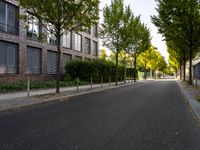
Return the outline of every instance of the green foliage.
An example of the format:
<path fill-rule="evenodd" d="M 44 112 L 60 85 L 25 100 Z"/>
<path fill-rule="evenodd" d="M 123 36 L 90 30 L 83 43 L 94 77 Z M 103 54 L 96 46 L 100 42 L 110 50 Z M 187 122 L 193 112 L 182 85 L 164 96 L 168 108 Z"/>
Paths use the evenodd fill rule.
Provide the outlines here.
<path fill-rule="evenodd" d="M 192 59 L 196 56 L 200 49 L 200 36 L 199 38 L 200 30 L 200 8 L 199 1 L 191 0 L 172 0 L 174 1 L 168 0 L 159 0 L 158 3 L 158 8 L 156 9 L 158 12 L 158 16 L 153 16 L 152 19 L 153 23 L 158 27 L 160 33 L 164 36 L 167 43 L 172 51 L 169 52 L 175 51 L 176 52 L 172 54 L 173 59 L 170 60 L 172 60 L 176 59 L 176 63 L 177 62 L 181 65 L 183 64 L 185 68 L 185 62 L 188 58 L 189 60 L 189 83 L 192 84 Z"/>
<path fill-rule="evenodd" d="M 134 79 L 135 77 L 135 69 L 133 68 L 127 68 L 127 77 L 130 78 Z M 138 78 L 138 70 L 136 70 L 136 78 Z"/>
<path fill-rule="evenodd" d="M 106 54 L 106 50 L 104 49 L 102 49 L 100 53 L 99 59 L 104 60 L 106 60 L 107 56 Z"/>
<path fill-rule="evenodd" d="M 118 55 L 120 51 L 126 48 L 126 40 L 127 34 L 125 33 L 127 26 L 129 23 L 131 16 L 132 13 L 131 12 L 130 6 L 124 6 L 124 1 L 122 0 L 112 0 L 110 6 L 106 5 L 103 10 L 103 14 L 104 18 L 103 22 L 101 26 L 102 27 L 101 30 L 100 34 L 102 39 L 103 45 L 110 49 L 114 51 L 115 55 L 115 62 L 116 68 L 115 77 L 116 83 L 117 85 L 118 74 L 118 70 L 117 72 L 118 66 Z"/>
<path fill-rule="evenodd" d="M 149 49 L 142 53 L 138 56 L 138 62 L 139 66 L 149 70 L 149 69 L 157 71 L 163 71 L 167 66 L 167 64 L 164 59 L 158 51 L 152 46 L 150 47 L 149 48 Z"/>
<path fill-rule="evenodd" d="M 80 61 L 74 60 L 67 64 L 65 68 L 66 70 L 66 75 L 70 77 L 73 81 L 74 80 L 78 77 L 83 81 L 87 81 L 89 82 L 92 76 L 94 82 L 100 82 L 101 77 L 105 78 L 104 79 L 104 81 L 109 81 L 109 77 L 111 77 L 112 81 L 114 81 L 116 68 L 115 64 L 109 61 L 98 60 L 84 61 Z M 118 66 L 118 70 L 117 68 L 118 74 L 118 80 L 124 79 L 124 75 L 125 67 L 123 66 Z M 127 68 L 127 77 L 134 77 L 134 73 L 133 75 L 134 69 L 132 68 Z"/>

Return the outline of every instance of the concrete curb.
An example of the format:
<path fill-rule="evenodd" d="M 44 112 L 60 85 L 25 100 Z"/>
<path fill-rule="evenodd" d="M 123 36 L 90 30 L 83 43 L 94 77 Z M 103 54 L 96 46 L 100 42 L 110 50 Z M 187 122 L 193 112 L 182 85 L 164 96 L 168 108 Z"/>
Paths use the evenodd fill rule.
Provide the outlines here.
<path fill-rule="evenodd" d="M 200 120 L 200 102 L 199 102 L 194 98 L 195 96 L 190 93 L 192 92 L 189 92 L 189 89 L 187 92 L 186 88 L 185 90 L 179 81 L 176 81 L 178 85 L 181 90 L 182 93 L 189 103 L 193 111 L 199 120 Z"/>
<path fill-rule="evenodd" d="M 49 94 L 43 94 L 35 96 L 29 96 L 14 99 L 10 99 L 2 101 L 0 101 L 0 112 L 9 111 L 10 111 L 26 107 L 35 105 L 44 104 L 57 101 L 67 100 L 67 98 L 83 95 L 94 93 L 96 93 L 104 91 L 113 89 L 122 87 L 129 86 L 136 84 L 149 82 L 151 81 L 142 81 L 138 82 L 134 82 L 123 84 L 116 86 L 114 86 L 98 87 L 91 90 L 92 89 L 83 89 L 83 91 L 79 90 L 81 91 L 78 93 L 75 91 L 73 91 L 68 95 L 58 97 L 50 98 L 46 99 L 38 98 L 38 96 L 47 95 Z"/>

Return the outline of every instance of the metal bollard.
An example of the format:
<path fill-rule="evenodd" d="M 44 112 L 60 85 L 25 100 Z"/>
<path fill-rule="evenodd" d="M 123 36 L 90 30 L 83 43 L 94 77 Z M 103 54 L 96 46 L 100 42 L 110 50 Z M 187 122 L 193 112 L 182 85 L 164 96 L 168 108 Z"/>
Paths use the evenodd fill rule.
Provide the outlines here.
<path fill-rule="evenodd" d="M 30 96 L 30 77 L 28 77 L 27 82 L 27 96 Z"/>

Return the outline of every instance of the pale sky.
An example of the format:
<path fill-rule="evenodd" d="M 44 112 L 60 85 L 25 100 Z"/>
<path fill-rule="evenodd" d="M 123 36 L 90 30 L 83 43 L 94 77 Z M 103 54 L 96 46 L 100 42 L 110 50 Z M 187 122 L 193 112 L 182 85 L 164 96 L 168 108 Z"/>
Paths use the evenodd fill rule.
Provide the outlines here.
<path fill-rule="evenodd" d="M 155 0 L 124 0 L 125 5 L 130 5 L 135 16 L 141 15 L 141 21 L 146 24 L 148 28 L 150 28 L 152 39 L 152 44 L 156 47 L 157 47 L 160 52 L 163 57 L 164 55 L 166 62 L 168 59 L 168 54 L 165 42 L 161 40 L 163 39 L 161 35 L 159 34 L 158 33 L 157 29 L 151 21 L 150 15 L 156 15 L 157 13 L 155 9 L 156 5 L 156 4 Z M 111 0 L 101 0 L 100 7 L 101 10 L 106 4 L 110 6 Z M 102 11 L 100 14 L 101 19 L 102 21 Z"/>

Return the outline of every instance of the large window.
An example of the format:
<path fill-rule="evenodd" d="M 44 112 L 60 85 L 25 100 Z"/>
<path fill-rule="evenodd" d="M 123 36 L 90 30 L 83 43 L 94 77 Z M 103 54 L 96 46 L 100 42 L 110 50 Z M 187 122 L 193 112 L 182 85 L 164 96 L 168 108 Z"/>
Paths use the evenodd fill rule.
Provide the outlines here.
<path fill-rule="evenodd" d="M 63 73 L 65 73 L 65 68 L 66 64 L 70 62 L 72 59 L 72 55 L 68 54 L 63 54 Z"/>
<path fill-rule="evenodd" d="M 82 36 L 78 34 L 75 34 L 75 50 L 80 51 L 81 53 L 82 49 Z"/>
<path fill-rule="evenodd" d="M 66 33 L 63 35 L 63 47 L 67 48 L 71 48 L 72 42 L 72 33 L 70 32 Z"/>
<path fill-rule="evenodd" d="M 93 29 L 92 34 L 95 38 L 96 37 L 98 36 L 98 27 L 96 23 L 94 26 L 93 24 L 93 28 L 91 29 Z"/>
<path fill-rule="evenodd" d="M 16 74 L 18 71 L 18 45 L 16 44 L 6 42 L 2 41 L 0 41 L 0 74 L 7 74 L 5 73 L 12 74 Z"/>
<path fill-rule="evenodd" d="M 95 41 L 93 41 L 93 54 L 94 56 L 98 56 L 98 43 Z"/>
<path fill-rule="evenodd" d="M 38 40 L 39 36 L 40 28 L 42 27 L 39 26 L 39 22 L 37 18 L 29 14 L 28 15 L 28 22 L 27 37 L 28 39 L 37 40 Z"/>
<path fill-rule="evenodd" d="M 91 49 L 90 46 L 91 48 L 90 43 L 90 39 L 89 38 L 85 38 L 84 43 L 84 50 L 86 54 L 90 54 Z"/>
<path fill-rule="evenodd" d="M 47 51 L 47 74 L 52 74 L 52 75 L 56 74 L 57 68 L 57 52 L 51 51 Z"/>
<path fill-rule="evenodd" d="M 8 3 L 4 2 L 5 1 L 0 0 L 0 31 L 2 31 L 12 34 L 16 35 L 18 34 L 19 26 L 19 21 L 17 17 L 19 13 L 19 11 L 17 7 Z"/>
<path fill-rule="evenodd" d="M 55 35 L 54 36 L 55 31 L 53 25 L 49 24 L 48 26 L 47 37 L 47 42 L 52 45 L 56 45 L 57 43 L 57 39 Z"/>
<path fill-rule="evenodd" d="M 27 74 L 41 74 L 41 49 L 33 47 L 27 47 L 26 58 L 26 62 Z"/>

